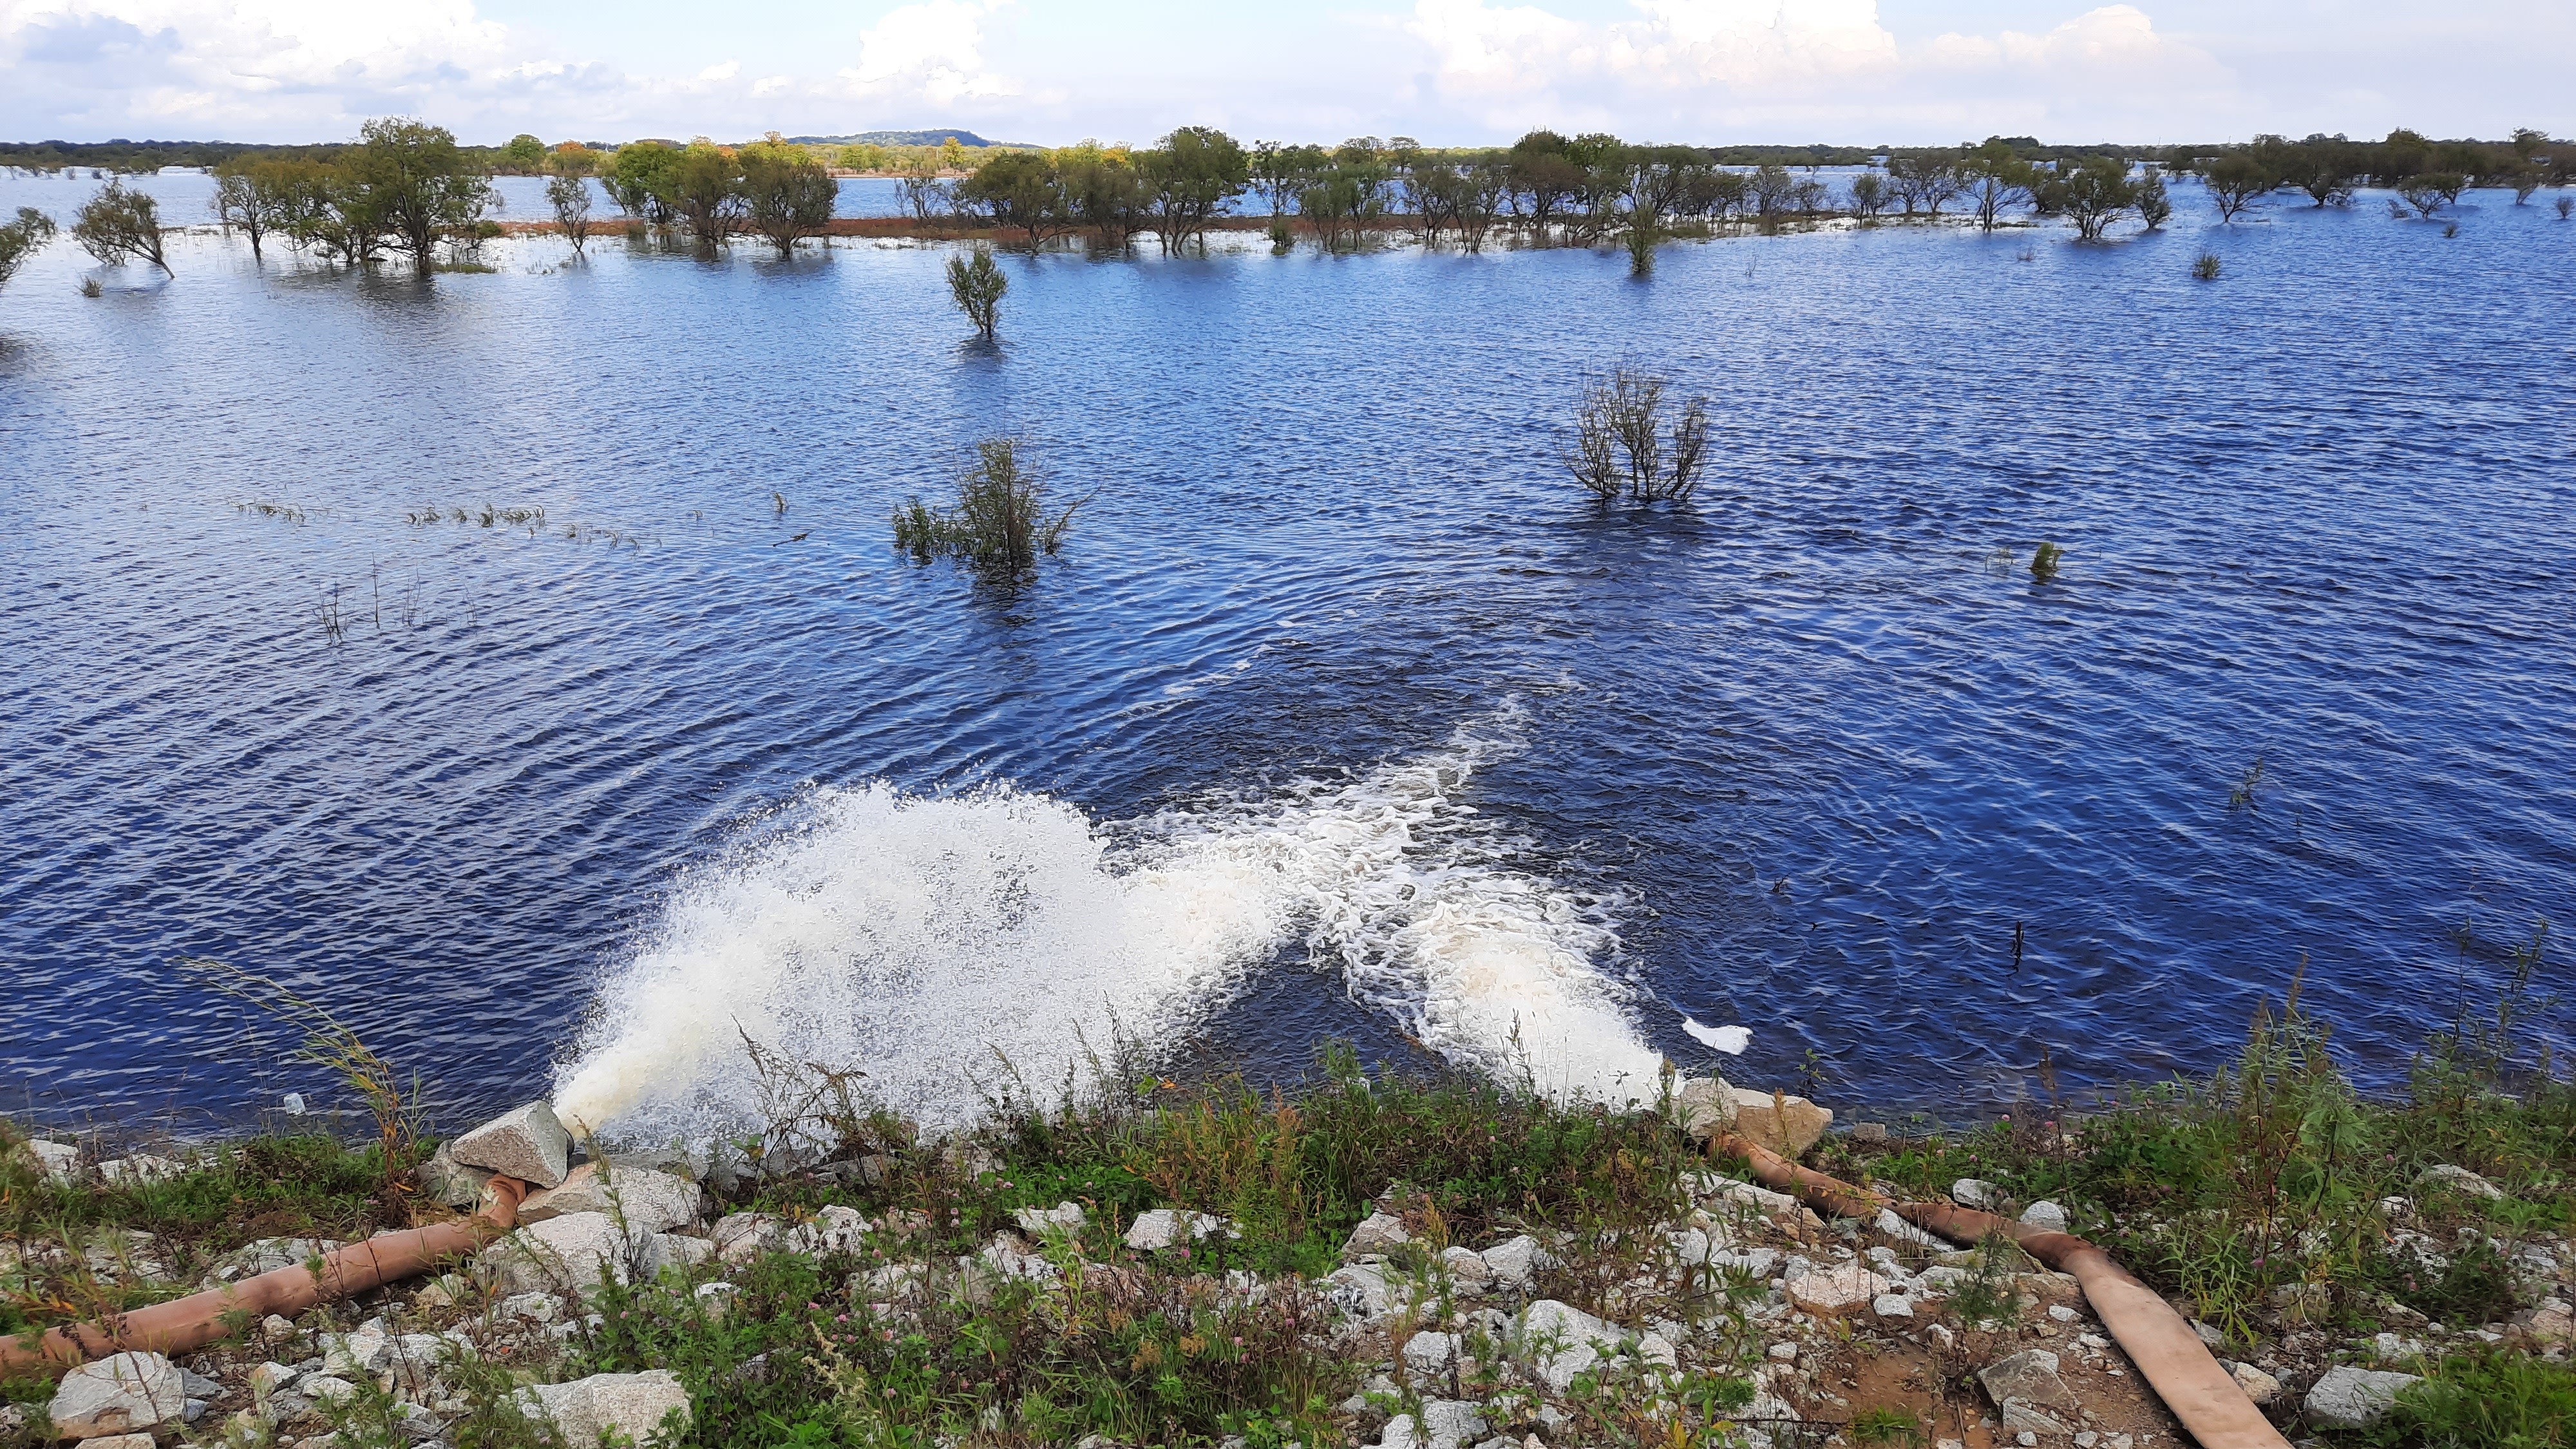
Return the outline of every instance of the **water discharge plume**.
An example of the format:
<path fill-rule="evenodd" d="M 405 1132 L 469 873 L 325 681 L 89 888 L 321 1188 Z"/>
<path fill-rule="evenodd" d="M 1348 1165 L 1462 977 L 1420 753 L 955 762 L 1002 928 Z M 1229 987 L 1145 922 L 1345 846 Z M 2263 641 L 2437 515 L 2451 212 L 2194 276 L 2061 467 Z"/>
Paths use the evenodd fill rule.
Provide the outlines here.
<path fill-rule="evenodd" d="M 558 1111 L 612 1137 L 711 1142 L 757 1127 L 758 1088 L 741 1039 L 745 1033 L 799 1061 L 861 1068 L 883 1103 L 936 1128 L 970 1121 L 1004 1058 L 1038 1091 L 1060 1082 L 1117 1029 L 1153 1041 L 1168 1036 L 1294 939 L 1341 972 L 1348 992 L 1447 1057 L 1555 1093 L 1626 1099 L 1652 1096 L 1660 1061 L 1624 1015 L 1622 988 L 1592 964 L 1618 946 L 1599 905 L 1519 867 L 1527 846 L 1494 830 L 1462 796 L 1477 767 L 1518 747 L 1507 727 L 1337 782 L 1302 781 L 1268 800 L 1213 799 L 1105 830 L 1062 801 L 1000 788 L 957 797 L 908 797 L 884 785 L 814 791 L 777 827 L 678 882 L 646 947 L 602 985 L 599 1005 L 558 1077 Z"/>

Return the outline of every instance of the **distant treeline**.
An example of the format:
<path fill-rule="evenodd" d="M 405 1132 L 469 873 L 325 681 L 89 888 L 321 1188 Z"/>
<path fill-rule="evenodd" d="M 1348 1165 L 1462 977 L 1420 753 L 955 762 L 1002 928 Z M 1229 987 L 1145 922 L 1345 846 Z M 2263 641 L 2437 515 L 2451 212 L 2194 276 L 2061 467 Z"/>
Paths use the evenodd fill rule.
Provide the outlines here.
<path fill-rule="evenodd" d="M 2504 140 L 2434 139 L 2401 128 L 2376 142 L 2315 134 L 2299 141 L 2266 134 L 2244 143 L 2206 143 L 2160 147 L 2042 142 L 2030 136 L 1995 137 L 1954 147 L 1807 145 L 1658 146 L 1652 149 L 1694 151 L 1710 164 L 1728 167 L 1852 167 L 1881 164 L 1890 158 L 1937 159 L 2003 146 L 2023 162 L 2062 163 L 2109 155 L 2178 172 L 2201 172 L 2225 158 L 2247 158 L 2277 169 L 2295 155 L 2329 149 L 2343 156 L 2356 176 L 2386 184 L 2424 172 L 2454 172 L 2494 185 L 2524 166 L 2538 167 L 2548 184 L 2562 184 L 2576 147 L 2555 146 L 2538 130 L 2523 130 Z M 290 145 L 118 139 L 105 142 L 0 142 L 0 166 L 47 172 L 78 168 L 132 174 L 167 167 L 208 168 L 249 157 L 334 161 L 346 143 Z M 1047 149 L 986 141 L 970 132 L 870 132 L 857 139 L 766 136 L 767 144 L 794 146 L 831 168 L 888 174 L 931 163 L 947 174 L 966 170 L 994 152 Z M 495 173 L 538 173 L 547 169 L 547 156 L 564 146 L 613 153 L 621 144 L 598 140 L 552 143 L 524 133 L 499 146 L 459 145 L 458 152 Z M 1400 137 L 1371 146 L 1451 159 L 1490 154 L 1477 148 L 1431 148 Z M 1301 153 L 1342 149 L 1255 143 L 1253 147 Z M 646 140 L 643 144 L 682 149 L 676 140 Z M 1085 142 L 1094 149 L 1124 152 L 1133 148 Z M 902 144 L 914 136 L 925 144 Z"/>

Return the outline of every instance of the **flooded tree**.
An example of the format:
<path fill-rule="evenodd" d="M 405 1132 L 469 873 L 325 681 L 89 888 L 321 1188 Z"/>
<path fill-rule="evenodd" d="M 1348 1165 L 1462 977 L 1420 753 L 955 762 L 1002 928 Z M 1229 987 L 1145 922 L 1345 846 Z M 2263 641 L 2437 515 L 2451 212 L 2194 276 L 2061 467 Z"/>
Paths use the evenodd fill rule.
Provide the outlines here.
<path fill-rule="evenodd" d="M 2149 231 L 2158 230 L 2171 215 L 2173 209 L 2167 185 L 2160 171 L 2150 166 L 2134 184 L 2134 203 L 2142 222 Z"/>
<path fill-rule="evenodd" d="M 1181 127 L 1165 137 L 1157 147 L 1133 158 L 1143 185 L 1150 223 L 1166 253 L 1197 239 L 1201 241 L 1212 220 L 1250 184 L 1249 163 L 1239 143 L 1222 131 L 1207 127 Z"/>
<path fill-rule="evenodd" d="M 2092 156 L 2060 175 L 2058 190 L 2061 211 L 2076 225 L 2081 240 L 2099 241 L 2106 230 L 2138 205 L 2138 186 L 2129 178 L 2127 161 L 2115 156 Z"/>
<path fill-rule="evenodd" d="M 103 266 L 116 266 L 135 259 L 147 261 L 168 275 L 173 275 L 165 260 L 156 202 L 150 195 L 125 189 L 120 180 L 110 179 L 100 192 L 78 210 L 70 235 Z"/>
<path fill-rule="evenodd" d="M 918 225 L 928 225 L 937 214 L 947 209 L 950 198 L 948 190 L 942 181 L 939 160 L 930 154 L 917 154 L 904 165 L 897 175 L 898 194 Z"/>
<path fill-rule="evenodd" d="M 0 225 L 0 288 L 4 288 L 17 271 L 56 235 L 56 225 L 48 215 L 34 207 L 19 207 L 13 221 Z"/>
<path fill-rule="evenodd" d="M 1696 486 L 1704 461 L 1708 430 L 1707 398 L 1693 395 L 1667 430 L 1663 417 L 1667 380 L 1623 367 L 1615 368 L 1607 380 L 1586 385 L 1579 400 L 1574 441 L 1563 460 L 1578 482 L 1606 506 L 1625 496 L 1633 503 L 1643 504 L 1661 500 L 1686 501 Z"/>
<path fill-rule="evenodd" d="M 216 187 L 209 208 L 226 230 L 239 230 L 249 238 L 256 264 L 264 259 L 264 242 L 270 234 L 289 234 L 298 216 L 298 204 L 314 163 L 298 160 L 236 160 L 215 168 Z"/>
<path fill-rule="evenodd" d="M 744 224 L 770 242 L 782 258 L 789 256 L 803 239 L 824 234 L 831 222 L 838 200 L 838 186 L 827 167 L 800 148 L 771 143 L 743 147 L 739 154 Z"/>
<path fill-rule="evenodd" d="M 1873 220 L 1884 208 L 1887 202 L 1884 177 L 1872 170 L 1856 177 L 1852 183 L 1850 191 L 1851 204 L 1856 215 L 1863 220 Z"/>
<path fill-rule="evenodd" d="M 2458 173 L 2431 172 L 2412 175 L 2400 180 L 2395 189 L 2407 205 L 2415 209 L 2421 218 L 2428 220 L 2443 208 L 2456 202 L 2458 196 L 2466 187 L 2466 179 Z"/>
<path fill-rule="evenodd" d="M 1001 437 L 978 442 L 976 463 L 959 482 L 957 501 L 951 507 L 933 508 L 916 495 L 893 514 L 895 547 L 923 566 L 944 557 L 1017 576 L 1033 569 L 1041 557 L 1059 553 L 1075 511 L 1088 497 L 1077 499 L 1051 516 L 1045 486 L 1021 460 L 1015 440 Z"/>
<path fill-rule="evenodd" d="M 1054 160 L 1042 152 L 1006 151 L 984 160 L 957 189 L 959 204 L 977 207 L 989 214 L 998 228 L 1021 231 L 1028 249 L 1034 252 L 1044 240 L 1070 229 L 1075 219 L 1065 181 Z"/>
<path fill-rule="evenodd" d="M 950 256 L 945 269 L 953 305 L 967 314 L 985 342 L 993 341 L 996 333 L 999 305 L 1008 288 L 1008 279 L 996 262 L 990 248 L 980 245 L 972 249 L 971 257 Z"/>
<path fill-rule="evenodd" d="M 435 268 L 434 250 L 439 242 L 470 234 L 498 197 L 488 180 L 447 129 L 404 117 L 371 119 L 362 125 L 359 143 L 343 156 L 340 167 L 365 193 L 366 203 L 394 250 L 411 257 L 417 270 L 425 274 Z"/>
<path fill-rule="evenodd" d="M 546 188 L 546 196 L 560 231 L 572 245 L 577 255 L 586 255 L 586 243 L 592 228 L 590 184 L 586 176 L 560 172 L 549 179 Z"/>
<path fill-rule="evenodd" d="M 2222 222 L 2228 222 L 2249 209 L 2258 198 L 2273 188 L 2275 178 L 2267 168 L 2250 156 L 2237 155 L 2224 157 L 2211 164 L 2203 174 L 2204 185 Z"/>
<path fill-rule="evenodd" d="M 1570 144 L 1565 137 L 1549 129 L 1528 131 L 1507 153 L 1508 180 L 1516 197 L 1526 204 L 1529 224 L 1543 241 L 1557 218 L 1576 204 L 1585 190 L 1586 168 L 1569 154 Z"/>
<path fill-rule="evenodd" d="M 2030 201 L 2034 177 L 2032 165 L 2018 157 L 2009 143 L 1993 138 L 1961 159 L 1955 170 L 1963 196 L 1985 233 L 1993 232 L 2005 208 Z"/>
<path fill-rule="evenodd" d="M 1072 216 L 1078 224 L 1091 230 L 1100 246 L 1124 249 L 1145 220 L 1143 185 L 1125 152 L 1106 150 L 1093 141 L 1059 151 L 1055 159 Z"/>
<path fill-rule="evenodd" d="M 742 225 L 746 212 L 743 169 L 738 157 L 708 143 L 698 142 L 680 153 L 663 178 L 662 198 L 691 233 L 701 254 L 710 253 L 728 241 Z"/>
<path fill-rule="evenodd" d="M 611 198 L 628 217 L 655 225 L 668 225 L 675 217 L 667 198 L 670 174 L 681 158 L 680 150 L 651 142 L 637 142 L 619 148 L 604 183 Z"/>
<path fill-rule="evenodd" d="M 2356 182 L 2367 171 L 2358 147 L 2339 138 L 2312 137 L 2288 151 L 2278 176 L 2282 182 L 2308 195 L 2316 207 L 2347 204 L 2352 198 Z"/>

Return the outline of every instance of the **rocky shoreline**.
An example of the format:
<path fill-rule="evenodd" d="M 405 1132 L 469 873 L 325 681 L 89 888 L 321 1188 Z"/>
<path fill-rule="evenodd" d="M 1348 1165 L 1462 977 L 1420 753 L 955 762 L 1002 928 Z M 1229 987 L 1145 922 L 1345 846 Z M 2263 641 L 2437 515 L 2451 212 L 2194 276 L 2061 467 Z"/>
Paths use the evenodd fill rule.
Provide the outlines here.
<path fill-rule="evenodd" d="M 1627 1222 L 1532 1219 L 1465 1234 L 1422 1184 L 1388 1183 L 1330 1255 L 1293 1272 L 1243 1267 L 1262 1232 L 1205 1202 L 1032 1201 L 1008 1153 L 974 1139 L 805 1156 L 783 1171 L 712 1171 L 669 1154 L 584 1156 L 545 1103 L 531 1103 L 440 1145 L 408 1182 L 428 1212 L 484 1206 L 494 1173 L 533 1184 L 512 1232 L 452 1270 L 288 1319 L 241 1325 L 235 1341 L 176 1361 L 136 1351 L 90 1363 L 0 1416 L 0 1443 L 76 1442 L 80 1449 L 149 1449 L 172 1440 L 245 1449 L 482 1449 L 503 1444 L 748 1443 L 779 1430 L 737 1422 L 750 1387 L 798 1379 L 831 1411 L 832 1442 L 871 1442 L 871 1428 L 917 1430 L 922 1444 L 1068 1442 L 1095 1449 L 1126 1441 L 1019 1402 L 905 1427 L 859 1356 L 915 1340 L 934 1374 L 979 1332 L 1123 1336 L 1105 1371 L 1152 1386 L 1156 1355 L 1200 1356 L 1221 1379 L 1251 1334 L 1311 1368 L 1312 1394 L 1274 1414 L 1233 1412 L 1202 1437 L 1231 1449 L 1373 1445 L 1381 1449 L 1584 1449 L 1685 1439 L 1760 1446 L 1923 1444 L 1933 1449 L 2151 1449 L 2188 1440 L 2067 1278 L 2001 1242 L 1946 1244 L 1895 1217 L 1831 1221 L 1705 1156 L 1711 1138 L 1730 1128 L 1787 1156 L 1828 1154 L 1859 1176 L 1922 1151 L 1877 1129 L 1830 1134 L 1831 1112 L 1801 1098 L 1684 1080 L 1631 1141 L 1677 1148 L 1667 1196 Z M 2462 1217 L 2512 1204 L 2508 1192 L 2469 1168 L 2442 1162 L 2372 1205 L 2391 1252 L 2431 1266 L 2474 1238 L 2507 1255 L 2515 1311 L 2487 1322 L 2440 1324 L 2383 1295 L 2358 1319 L 2344 1290 L 2291 1284 L 2230 1331 L 2174 1300 L 2248 1396 L 2298 1441 L 2371 1429 L 2449 1353 L 2511 1354 L 2566 1372 L 2576 1261 L 2564 1214 L 2503 1213 L 2543 1227 L 2505 1241 Z M 149 1233 L 123 1227 L 77 1241 L 0 1247 L 0 1282 L 19 1292 L 74 1279 L 177 1293 L 307 1261 L 338 1243 L 271 1235 L 183 1256 Z M 86 1157 L 77 1144 L 20 1140 L 14 1169 L 66 1191 L 169 1191 L 208 1168 L 179 1156 Z M 798 1284 L 805 1337 L 720 1365 L 697 1348 L 780 1304 L 779 1283 Z M 1962 1176 L 1947 1196 L 2062 1232 L 2069 1207 Z M 672 1366 L 644 1364 L 655 1341 L 679 1346 Z M 1174 1331 L 1137 1337 L 1131 1325 L 1159 1317 Z M 978 1193 L 991 1231 L 967 1228 Z"/>

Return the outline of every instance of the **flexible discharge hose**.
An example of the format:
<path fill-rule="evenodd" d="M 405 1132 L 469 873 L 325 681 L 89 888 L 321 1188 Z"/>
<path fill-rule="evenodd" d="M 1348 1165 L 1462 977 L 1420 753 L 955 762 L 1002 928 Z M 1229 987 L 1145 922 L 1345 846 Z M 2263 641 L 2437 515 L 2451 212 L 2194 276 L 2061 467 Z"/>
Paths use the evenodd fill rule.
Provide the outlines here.
<path fill-rule="evenodd" d="M 1991 1214 L 1949 1204 L 1896 1202 L 1799 1165 L 1732 1133 L 1714 1140 L 1712 1150 L 1743 1156 L 1763 1183 L 1839 1216 L 1867 1219 L 1884 1210 L 1954 1241 L 1972 1244 L 1999 1233 L 2046 1266 L 2074 1276 L 2096 1314 L 2154 1390 L 2204 1449 L 2289 1449 L 2288 1444 L 2174 1309 L 2097 1246 L 2070 1234 L 2047 1232 Z"/>
<path fill-rule="evenodd" d="M 274 1270 L 226 1286 L 89 1323 L 52 1328 L 31 1344 L 25 1339 L 0 1339 L 0 1374 L 59 1373 L 86 1361 L 130 1350 L 178 1355 L 231 1337 L 270 1314 L 293 1318 L 322 1302 L 336 1300 L 428 1271 L 440 1263 L 473 1253 L 490 1240 L 513 1229 L 528 1183 L 496 1175 L 488 1183 L 492 1199 L 477 1215 L 464 1220 L 380 1234 L 323 1255 L 319 1275 L 304 1263 Z"/>

